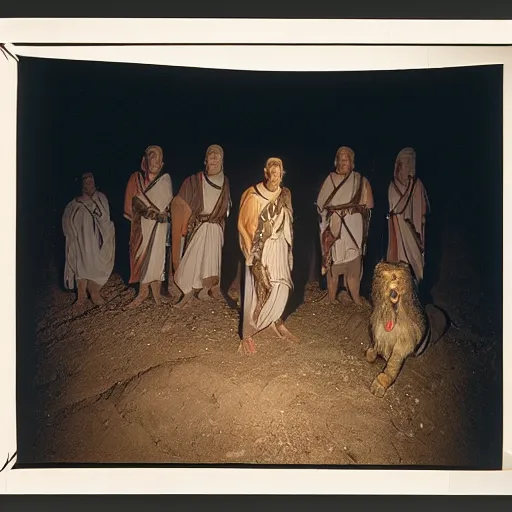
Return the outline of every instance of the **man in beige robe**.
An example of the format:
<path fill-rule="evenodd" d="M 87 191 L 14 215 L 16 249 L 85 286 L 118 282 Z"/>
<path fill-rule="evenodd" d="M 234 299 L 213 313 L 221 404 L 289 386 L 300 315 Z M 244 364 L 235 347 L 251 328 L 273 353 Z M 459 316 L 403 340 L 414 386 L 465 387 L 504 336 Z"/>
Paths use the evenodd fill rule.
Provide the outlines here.
<path fill-rule="evenodd" d="M 371 210 L 374 206 L 372 191 L 368 180 L 355 170 L 355 155 L 353 150 L 344 146 L 338 149 L 334 163 L 335 169 L 325 180 L 318 195 L 316 203 L 320 219 L 320 236 L 322 255 L 322 275 L 327 275 L 327 292 L 326 297 L 329 302 L 335 302 L 337 297 L 339 278 L 342 274 L 345 290 L 342 297 L 346 301 L 352 301 L 357 304 L 361 304 L 360 286 L 363 270 L 363 257 L 365 253 Z"/>
<path fill-rule="evenodd" d="M 389 234 L 388 241 L 387 260 L 393 262 L 401 261 L 410 264 L 418 284 L 422 280 L 425 260 L 425 218 L 429 207 L 427 194 L 424 185 L 416 175 L 416 154 L 413 148 L 408 147 L 401 150 L 396 159 L 393 178 L 388 189 L 389 208 L 388 221 Z"/>
<path fill-rule="evenodd" d="M 174 271 L 174 282 L 184 294 L 175 307 L 183 307 L 196 294 L 200 300 L 221 299 L 220 284 L 225 222 L 229 214 L 231 203 L 229 181 L 225 174 L 223 165 L 224 153 L 222 148 L 216 144 L 208 147 L 205 158 L 205 170 L 188 177 L 173 200 L 171 205 L 172 223 L 172 260 Z"/>
<path fill-rule="evenodd" d="M 292 250 L 293 244 L 293 211 L 290 191 L 285 187 L 281 187 L 284 171 L 281 158 L 268 158 L 264 171 L 264 181 L 246 190 L 241 199 L 238 223 L 240 246 L 245 259 L 245 285 L 243 301 L 242 338 L 239 348 L 240 353 L 248 355 L 256 353 L 253 336 L 269 326 L 279 338 L 286 338 L 293 341 L 299 340 L 287 330 L 282 319 L 283 313 L 293 286 L 292 278 L 293 258 Z"/>
<path fill-rule="evenodd" d="M 82 177 L 82 194 L 67 205 L 64 211 L 62 219 L 62 226 L 66 241 L 65 248 L 65 260 L 64 277 L 65 287 L 71 290 L 77 287 L 77 299 L 73 307 L 79 309 L 86 307 L 89 293 L 93 305 L 100 306 L 105 302 L 100 293 L 101 288 L 105 285 L 113 270 L 115 255 L 115 227 L 110 218 L 109 204 L 106 195 L 96 189 L 93 173 L 84 173 Z"/>
<path fill-rule="evenodd" d="M 157 306 L 161 304 L 161 289 L 162 283 L 165 279 L 165 267 L 167 235 L 170 219 L 170 204 L 173 197 L 172 181 L 168 173 L 162 173 L 163 165 L 163 152 L 161 148 L 155 145 L 147 147 L 141 163 L 141 170 L 134 173 L 130 176 L 125 192 L 124 217 L 131 221 L 130 244 L 130 284 L 139 283 L 139 292 L 137 296 L 127 307 L 130 309 L 138 306 L 148 298 L 150 287 Z"/>

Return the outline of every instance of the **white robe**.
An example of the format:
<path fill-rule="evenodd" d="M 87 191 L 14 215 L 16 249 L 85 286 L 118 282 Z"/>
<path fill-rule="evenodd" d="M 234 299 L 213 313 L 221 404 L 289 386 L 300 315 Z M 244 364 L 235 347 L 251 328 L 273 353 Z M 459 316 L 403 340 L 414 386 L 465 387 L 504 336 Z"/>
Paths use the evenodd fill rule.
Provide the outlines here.
<path fill-rule="evenodd" d="M 388 189 L 388 196 L 390 212 L 395 212 L 396 226 L 395 230 L 398 260 L 410 264 L 418 281 L 422 280 L 425 261 L 423 250 L 418 245 L 414 234 L 411 229 L 412 228 L 406 220 L 410 220 L 413 224 L 417 235 L 424 240 L 424 215 L 428 201 L 425 189 L 421 181 L 417 179 L 413 190 L 410 190 L 407 185 L 402 184 L 398 179 L 391 182 Z M 410 201 L 407 200 L 411 194 Z"/>
<path fill-rule="evenodd" d="M 165 281 L 166 242 L 169 223 L 160 223 L 154 220 L 148 219 L 141 217 L 142 243 L 137 252 L 137 257 L 145 252 L 150 244 L 147 264 L 145 270 L 142 268 L 140 282 L 144 284 L 156 281 Z M 146 190 L 145 194 L 152 203 L 157 207 L 160 212 L 164 212 L 171 202 L 173 195 L 173 191 L 171 177 L 167 174 L 163 174 L 152 187 Z M 143 201 L 146 206 L 150 206 L 150 204 L 142 192 L 137 197 Z M 154 229 L 154 239 L 151 238 Z"/>
<path fill-rule="evenodd" d="M 363 223 L 363 219 L 360 213 L 349 214 L 344 217 L 347 228 L 341 224 L 340 216 L 334 211 L 329 219 L 327 219 L 327 211 L 325 208 L 325 202 L 336 186 L 338 186 L 345 177 L 335 172 L 331 172 L 324 182 L 317 198 L 317 204 L 319 212 L 321 216 L 320 225 L 320 237 L 329 225 L 332 233 L 336 237 L 336 241 L 331 249 L 333 265 L 350 262 L 362 255 Z M 348 203 L 358 189 L 362 176 L 354 170 L 349 176 L 346 182 L 337 192 L 329 203 L 334 206 Z M 354 242 L 347 230 L 348 226 L 356 242 Z"/>
<path fill-rule="evenodd" d="M 244 315 L 243 322 L 250 325 L 250 330 L 255 334 L 280 319 L 287 304 L 290 292 L 293 287 L 292 275 L 293 261 L 290 249 L 292 242 L 292 225 L 288 210 L 283 208 L 280 214 L 273 218 L 272 234 L 266 241 L 263 247 L 261 258 L 262 265 L 267 267 L 270 281 L 272 286 L 270 294 L 255 323 L 253 316 L 257 303 L 257 297 L 254 277 L 251 270 L 252 257 L 246 263 L 246 270 L 244 300 Z M 255 196 L 261 205 L 261 211 L 275 196 L 262 187 L 258 187 L 259 192 L 269 199 L 256 195 Z M 249 330 L 244 326 L 244 331 Z"/>
<path fill-rule="evenodd" d="M 174 276 L 175 282 L 184 294 L 188 294 L 194 289 L 203 289 L 203 279 L 211 277 L 218 277 L 220 282 L 222 257 L 222 251 L 224 240 L 224 232 L 222 226 L 217 223 L 204 222 L 198 229 L 185 250 Z M 200 215 L 211 214 L 219 199 L 221 191 L 208 184 L 207 180 L 203 179 L 202 185 L 203 203 L 203 210 Z M 222 187 L 224 182 L 224 172 L 207 177 L 217 186 Z"/>
<path fill-rule="evenodd" d="M 68 204 L 63 212 L 62 223 L 63 231 L 66 239 L 65 254 L 64 285 L 68 289 L 73 289 L 77 281 L 83 279 L 93 281 L 102 286 L 106 283 L 113 269 L 115 254 L 115 227 L 110 218 L 109 204 L 107 198 L 102 192 L 96 191 L 90 199 L 75 199 Z"/>

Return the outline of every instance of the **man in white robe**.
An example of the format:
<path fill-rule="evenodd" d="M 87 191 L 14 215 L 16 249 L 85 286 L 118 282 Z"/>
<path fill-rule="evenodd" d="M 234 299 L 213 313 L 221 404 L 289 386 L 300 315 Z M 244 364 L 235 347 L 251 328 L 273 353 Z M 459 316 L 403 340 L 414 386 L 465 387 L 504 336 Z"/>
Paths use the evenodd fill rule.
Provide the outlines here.
<path fill-rule="evenodd" d="M 353 150 L 344 146 L 338 149 L 334 163 L 335 169 L 325 180 L 318 195 L 316 203 L 320 219 L 320 235 L 322 254 L 322 275 L 327 275 L 327 292 L 326 297 L 329 302 L 335 302 L 337 297 L 339 278 L 342 274 L 345 289 L 343 300 L 361 304 L 360 285 L 363 269 L 363 257 L 365 253 L 371 210 L 374 206 L 372 191 L 368 180 L 355 170 L 355 155 Z"/>
<path fill-rule="evenodd" d="M 101 289 L 108 280 L 113 270 L 115 255 L 115 227 L 110 218 L 109 204 L 106 195 L 96 189 L 93 173 L 85 173 L 82 177 L 82 195 L 72 200 L 65 208 L 62 219 L 62 226 L 66 241 L 65 246 L 65 258 L 64 281 L 66 289 L 77 289 L 77 299 L 73 307 L 80 309 L 87 306 L 88 293 L 94 305 L 100 306 L 105 302 L 100 293 Z"/>
<path fill-rule="evenodd" d="M 184 182 L 172 203 L 172 234 L 174 281 L 183 294 L 176 307 L 183 307 L 195 294 L 201 300 L 221 299 L 220 283 L 225 222 L 229 214 L 231 204 L 229 182 L 223 167 L 224 152 L 220 146 L 215 144 L 208 147 L 205 158 L 205 170 L 188 177 Z"/>
<path fill-rule="evenodd" d="M 410 264 L 418 285 L 422 279 L 425 261 L 425 219 L 429 206 L 427 194 L 424 185 L 416 175 L 416 154 L 413 148 L 408 147 L 401 150 L 396 159 L 393 178 L 388 189 L 389 210 L 388 219 L 388 226 L 389 230 L 387 260 L 391 262 L 401 261 Z"/>
<path fill-rule="evenodd" d="M 290 190 L 281 186 L 284 173 L 282 159 L 273 157 L 268 159 L 264 171 L 264 181 L 246 190 L 241 199 L 238 223 L 240 246 L 245 259 L 245 285 L 243 301 L 242 339 L 239 348 L 240 353 L 250 355 L 256 352 L 253 336 L 269 326 L 279 338 L 284 338 L 294 341 L 299 341 L 285 326 L 282 316 L 293 286 L 292 278 L 293 258 L 292 248 L 293 244 L 293 212 Z"/>
<path fill-rule="evenodd" d="M 126 307 L 130 309 L 141 305 L 148 297 L 150 288 L 156 304 L 160 305 L 162 301 L 161 292 L 162 283 L 165 279 L 166 245 L 170 219 L 170 204 L 173 197 L 172 181 L 170 175 L 163 172 L 163 150 L 158 146 L 149 146 L 146 150 L 141 163 L 141 170 L 130 175 L 125 194 L 124 217 L 131 221 L 130 244 L 130 284 L 139 283 L 139 291 L 137 297 Z"/>

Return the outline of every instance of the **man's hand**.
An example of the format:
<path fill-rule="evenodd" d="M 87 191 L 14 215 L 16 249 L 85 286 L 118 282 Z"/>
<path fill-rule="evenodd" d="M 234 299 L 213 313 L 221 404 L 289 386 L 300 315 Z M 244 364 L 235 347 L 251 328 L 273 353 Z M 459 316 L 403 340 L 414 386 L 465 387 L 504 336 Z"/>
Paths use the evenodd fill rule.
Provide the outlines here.
<path fill-rule="evenodd" d="M 159 223 L 166 223 L 170 221 L 170 213 L 168 212 L 161 212 L 157 214 L 156 219 Z"/>

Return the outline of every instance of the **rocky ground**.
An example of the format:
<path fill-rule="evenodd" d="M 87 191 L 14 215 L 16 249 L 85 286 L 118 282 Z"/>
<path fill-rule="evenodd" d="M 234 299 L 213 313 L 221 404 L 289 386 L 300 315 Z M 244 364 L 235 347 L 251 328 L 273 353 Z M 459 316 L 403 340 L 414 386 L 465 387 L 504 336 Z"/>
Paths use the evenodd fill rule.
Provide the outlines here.
<path fill-rule="evenodd" d="M 420 358 L 408 360 L 397 382 L 381 400 L 371 394 L 368 388 L 384 363 L 367 364 L 364 354 L 368 339 L 369 308 L 346 305 L 322 305 L 315 301 L 324 293 L 315 282 L 307 285 L 303 302 L 287 319 L 288 328 L 301 338 L 298 344 L 284 342 L 265 332 L 255 338 L 258 354 L 249 358 L 237 354 L 239 317 L 236 291 L 230 290 L 229 302 L 191 302 L 180 311 L 168 303 L 157 308 L 151 298 L 137 310 L 122 310 L 135 293 L 114 273 L 103 292 L 108 304 L 75 315 L 70 307 L 75 295 L 58 287 L 58 276 L 48 274 L 48 284 L 40 289 L 36 331 L 35 422 L 33 448 L 25 453 L 25 462 L 152 463 L 237 463 L 341 465 L 412 465 L 490 467 L 499 463 L 501 426 L 497 424 L 497 399 L 500 338 L 484 305 L 485 288 L 475 286 L 473 269 L 454 237 L 443 257 L 440 278 L 432 293 L 437 303 L 449 312 L 458 325 Z"/>

